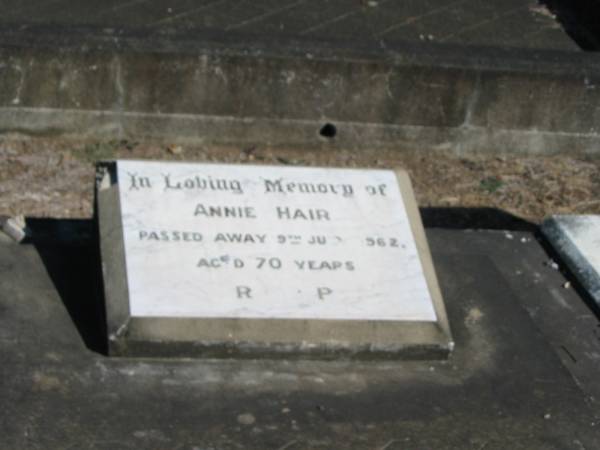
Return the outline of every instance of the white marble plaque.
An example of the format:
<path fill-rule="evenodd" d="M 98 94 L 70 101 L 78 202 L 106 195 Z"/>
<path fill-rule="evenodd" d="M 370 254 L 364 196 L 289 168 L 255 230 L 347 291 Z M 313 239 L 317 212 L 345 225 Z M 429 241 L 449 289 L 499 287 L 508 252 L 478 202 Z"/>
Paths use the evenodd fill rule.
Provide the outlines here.
<path fill-rule="evenodd" d="M 564 261 L 574 275 L 598 305 L 600 305 L 600 215 L 557 215 L 546 219 L 542 225 L 542 230 L 559 255 Z"/>
<path fill-rule="evenodd" d="M 564 236 L 569 239 L 581 254 L 595 270 L 600 275 L 600 216 L 594 215 L 588 215 L 586 216 L 563 216 L 561 223 Z"/>
<path fill-rule="evenodd" d="M 150 162 L 138 161 L 118 161 L 117 168 L 123 229 L 130 312 L 134 317 L 161 317 L 314 319 L 435 322 L 437 318 L 396 176 L 393 171 Z"/>

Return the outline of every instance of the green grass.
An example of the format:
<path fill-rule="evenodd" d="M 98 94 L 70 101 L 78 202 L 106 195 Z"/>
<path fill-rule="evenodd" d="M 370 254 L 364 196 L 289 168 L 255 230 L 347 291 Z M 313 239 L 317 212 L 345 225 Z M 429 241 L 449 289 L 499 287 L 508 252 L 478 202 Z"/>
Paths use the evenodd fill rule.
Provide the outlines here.
<path fill-rule="evenodd" d="M 489 193 L 493 193 L 495 192 L 502 187 L 504 183 L 497 177 L 487 177 L 480 181 L 480 188 L 484 191 L 488 192 Z"/>
<path fill-rule="evenodd" d="M 89 143 L 73 152 L 73 155 L 84 162 L 94 163 L 101 160 L 113 159 L 115 156 L 117 151 L 120 147 L 120 141 L 116 140 L 112 140 L 110 141 Z"/>

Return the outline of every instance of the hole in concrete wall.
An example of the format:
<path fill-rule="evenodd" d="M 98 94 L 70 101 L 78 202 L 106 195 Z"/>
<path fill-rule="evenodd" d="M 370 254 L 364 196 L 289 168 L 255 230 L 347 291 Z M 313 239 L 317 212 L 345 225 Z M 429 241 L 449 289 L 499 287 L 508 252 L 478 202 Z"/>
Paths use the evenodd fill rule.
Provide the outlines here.
<path fill-rule="evenodd" d="M 337 130 L 336 126 L 330 123 L 325 123 L 322 127 L 319 132 L 319 135 L 327 139 L 332 139 L 336 136 L 337 132 Z"/>

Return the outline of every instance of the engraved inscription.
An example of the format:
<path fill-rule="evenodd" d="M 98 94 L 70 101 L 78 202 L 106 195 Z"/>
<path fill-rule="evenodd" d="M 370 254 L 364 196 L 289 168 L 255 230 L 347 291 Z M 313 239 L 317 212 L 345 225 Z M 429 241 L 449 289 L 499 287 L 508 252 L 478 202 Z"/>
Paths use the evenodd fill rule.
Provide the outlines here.
<path fill-rule="evenodd" d="M 119 161 L 117 166 L 131 313 L 140 317 L 215 317 L 435 321 L 436 316 L 395 173 L 391 171 L 146 162 L 142 161 Z"/>

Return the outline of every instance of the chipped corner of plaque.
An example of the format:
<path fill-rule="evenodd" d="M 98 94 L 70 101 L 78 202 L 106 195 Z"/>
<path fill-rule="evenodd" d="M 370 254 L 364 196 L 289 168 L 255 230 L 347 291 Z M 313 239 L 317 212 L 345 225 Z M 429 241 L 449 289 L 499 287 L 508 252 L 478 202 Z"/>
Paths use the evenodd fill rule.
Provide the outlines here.
<path fill-rule="evenodd" d="M 99 161 L 96 166 L 96 186 L 98 191 L 103 191 L 110 188 L 112 185 L 116 184 L 117 180 L 116 161 Z"/>

